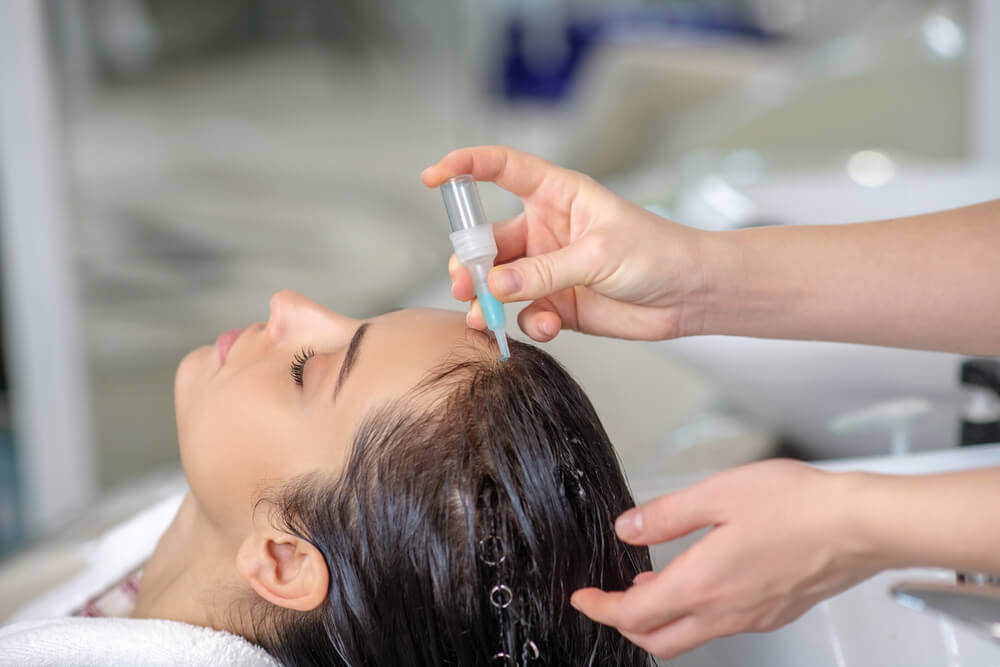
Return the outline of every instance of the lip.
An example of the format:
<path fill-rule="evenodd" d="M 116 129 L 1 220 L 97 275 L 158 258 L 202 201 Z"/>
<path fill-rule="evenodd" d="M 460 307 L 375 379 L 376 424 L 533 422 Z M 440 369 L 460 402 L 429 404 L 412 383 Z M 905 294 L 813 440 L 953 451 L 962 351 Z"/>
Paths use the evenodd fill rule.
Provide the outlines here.
<path fill-rule="evenodd" d="M 216 341 L 216 350 L 219 358 L 220 364 L 224 364 L 229 352 L 236 341 L 245 329 L 242 328 L 229 330 L 221 334 Z"/>

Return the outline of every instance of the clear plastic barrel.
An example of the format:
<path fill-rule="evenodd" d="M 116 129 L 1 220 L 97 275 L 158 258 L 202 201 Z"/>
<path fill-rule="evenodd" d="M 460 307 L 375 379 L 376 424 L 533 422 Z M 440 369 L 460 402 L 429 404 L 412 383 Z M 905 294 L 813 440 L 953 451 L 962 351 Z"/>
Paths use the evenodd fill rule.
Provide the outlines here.
<path fill-rule="evenodd" d="M 443 198 L 450 225 L 453 232 L 488 224 L 475 181 L 471 175 L 460 175 L 449 180 L 439 188 Z"/>

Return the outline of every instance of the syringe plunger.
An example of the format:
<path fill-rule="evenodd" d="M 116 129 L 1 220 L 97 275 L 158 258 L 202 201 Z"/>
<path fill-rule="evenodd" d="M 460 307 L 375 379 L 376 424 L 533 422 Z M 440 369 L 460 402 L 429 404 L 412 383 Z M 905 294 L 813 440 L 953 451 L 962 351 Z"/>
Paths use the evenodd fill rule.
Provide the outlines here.
<path fill-rule="evenodd" d="M 440 188 L 452 232 L 456 232 L 461 230 L 489 224 L 485 214 L 474 178 L 470 175 L 459 175 L 442 184 Z"/>

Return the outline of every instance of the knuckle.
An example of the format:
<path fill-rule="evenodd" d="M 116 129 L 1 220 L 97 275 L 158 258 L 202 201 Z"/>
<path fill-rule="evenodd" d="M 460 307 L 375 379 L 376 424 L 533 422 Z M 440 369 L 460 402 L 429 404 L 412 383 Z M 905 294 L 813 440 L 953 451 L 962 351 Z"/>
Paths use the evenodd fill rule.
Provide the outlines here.
<path fill-rule="evenodd" d="M 748 621 L 744 619 L 733 619 L 727 626 L 727 634 L 734 634 L 740 632 L 767 633 L 777 628 L 778 626 L 773 619 L 764 614 L 759 614 Z"/>
<path fill-rule="evenodd" d="M 675 657 L 678 652 L 675 642 L 669 639 L 660 639 L 649 643 L 647 650 L 656 657 L 662 659 L 669 659 Z"/>
<path fill-rule="evenodd" d="M 678 590 L 678 597 L 684 601 L 687 609 L 692 610 L 703 610 L 711 605 L 716 597 L 715 589 L 712 583 L 707 581 L 695 579 L 689 580 L 680 586 Z"/>
<path fill-rule="evenodd" d="M 599 182 L 594 178 L 588 174 L 574 169 L 565 169 L 566 173 L 570 174 L 578 181 L 579 185 L 588 187 L 599 186 Z"/>
<path fill-rule="evenodd" d="M 652 647 L 649 651 L 657 657 L 663 659 L 669 659 L 692 649 L 701 643 L 696 637 L 701 625 L 693 618 L 689 623 L 685 624 L 682 632 L 666 632 L 652 641 Z"/>
<path fill-rule="evenodd" d="M 631 633 L 641 633 L 646 631 L 648 622 L 642 613 L 626 608 L 620 612 L 618 620 L 616 624 L 619 629 Z"/>
<path fill-rule="evenodd" d="M 535 258 L 536 260 L 533 264 L 534 274 L 539 286 L 547 290 L 553 289 L 554 285 L 555 269 L 552 258 L 547 255 L 540 255 Z"/>
<path fill-rule="evenodd" d="M 787 622 L 783 607 L 772 608 L 764 609 L 755 615 L 749 622 L 743 619 L 737 619 L 738 623 L 733 632 L 742 632 L 747 631 L 759 633 L 766 633 L 783 627 Z"/>

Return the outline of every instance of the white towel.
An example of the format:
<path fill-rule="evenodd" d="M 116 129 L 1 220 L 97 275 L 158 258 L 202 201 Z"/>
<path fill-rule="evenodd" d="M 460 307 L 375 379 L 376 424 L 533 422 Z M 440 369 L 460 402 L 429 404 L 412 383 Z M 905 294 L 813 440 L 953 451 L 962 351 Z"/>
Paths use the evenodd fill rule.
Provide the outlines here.
<path fill-rule="evenodd" d="M 73 578 L 25 606 L 10 619 L 14 623 L 0 628 L 0 665 L 22 665 L 27 667 L 68 666 L 92 667 L 191 665 L 220 665 L 273 666 L 279 664 L 261 648 L 234 634 L 170 620 L 151 619 L 66 617 L 92 597 L 101 592 L 147 560 L 160 536 L 172 520 L 183 498 L 183 488 L 81 547 L 89 566 Z"/>
<path fill-rule="evenodd" d="M 67 666 L 90 667 L 202 665 L 266 666 L 274 667 L 279 664 L 261 648 L 234 634 L 175 621 L 154 619 L 104 618 L 70 618 L 23 621 L 0 628 L 0 664 L 30 667 L 60 667 Z"/>
<path fill-rule="evenodd" d="M 186 484 L 184 489 L 175 493 L 138 513 L 90 542 L 81 545 L 80 552 L 87 565 L 85 569 L 67 581 L 47 592 L 24 606 L 4 622 L 10 622 L 68 616 L 81 609 L 85 603 L 119 581 L 147 561 L 154 549 L 159 538 L 174 518 L 186 492 Z"/>

